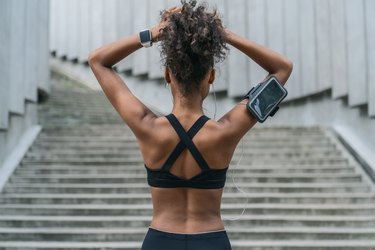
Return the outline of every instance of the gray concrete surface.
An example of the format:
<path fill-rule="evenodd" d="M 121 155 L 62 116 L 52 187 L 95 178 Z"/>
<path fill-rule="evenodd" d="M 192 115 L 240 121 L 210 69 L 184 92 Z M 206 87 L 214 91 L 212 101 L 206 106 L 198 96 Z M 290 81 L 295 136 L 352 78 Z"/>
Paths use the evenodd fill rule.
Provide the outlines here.
<path fill-rule="evenodd" d="M 37 125 L 27 129 L 25 133 L 20 136 L 16 145 L 12 149 L 5 159 L 4 162 L 0 168 L 0 194 L 4 186 L 16 168 L 24 157 L 29 148 L 33 143 L 40 131 L 41 127 Z"/>
<path fill-rule="evenodd" d="M 23 134 L 37 124 L 37 115 L 36 106 L 38 89 L 45 93 L 49 93 L 49 69 L 48 65 L 49 55 L 48 45 L 49 19 L 49 0 L 5 0 L 0 2 L 0 38 L 1 42 L 0 53 L 0 93 L 0 173 L 4 175 L 5 164 L 8 165 L 9 157 L 17 153 L 17 149 L 22 143 L 21 139 Z M 15 161 L 18 159 L 14 158 L 10 161 Z"/>
<path fill-rule="evenodd" d="M 106 248 L 139 249 L 152 215 L 152 205 L 144 167 L 135 137 L 114 111 L 102 92 L 95 91 L 53 73 L 52 93 L 49 101 L 39 106 L 40 122 L 44 128 L 33 145 L 9 180 L 0 196 L 0 248 L 23 249 L 95 249 Z M 374 185 L 368 179 L 359 165 L 329 130 L 323 127 L 311 126 L 292 126 L 273 127 L 266 126 L 253 128 L 242 140 L 236 150 L 229 169 L 227 182 L 224 191 L 221 209 L 223 220 L 234 250 L 254 249 L 339 249 L 345 246 L 347 250 L 375 248 L 375 209 Z"/>
<path fill-rule="evenodd" d="M 228 2 L 222 0 L 208 1 L 212 5 L 218 7 L 225 25 L 240 34 L 287 56 L 294 62 L 294 71 L 289 81 L 290 94 L 286 99 L 291 100 L 312 95 L 328 89 L 333 89 L 333 98 L 349 96 L 349 106 L 355 106 L 365 104 L 369 105 L 368 115 L 373 116 L 375 99 L 371 82 L 374 74 L 371 66 L 374 36 L 372 31 L 375 21 L 375 17 L 370 14 L 374 7 L 371 0 L 349 1 L 339 1 L 335 0 L 325 1 L 292 1 L 281 0 L 273 1 L 253 0 L 245 1 L 239 0 Z M 51 19 L 57 28 L 51 32 L 52 43 L 51 50 L 56 51 L 59 56 L 78 54 L 81 60 L 88 54 L 87 47 L 90 51 L 122 36 L 136 33 L 155 24 L 159 11 L 169 6 L 179 4 L 179 1 L 129 1 L 125 4 L 120 1 L 103 4 L 102 0 L 94 0 L 90 6 L 83 4 L 71 4 L 51 1 Z M 226 63 L 221 69 L 223 75 L 217 79 L 217 90 L 226 92 L 229 98 L 241 96 L 253 85 L 264 79 L 267 73 L 244 55 L 233 49 Z M 132 70 L 134 75 L 147 75 L 152 79 L 163 77 L 157 57 L 158 53 L 155 48 L 137 51 L 131 58 L 119 63 L 119 71 Z M 72 39 L 66 41 L 66 37 L 77 37 L 65 34 L 76 18 L 65 19 L 67 15 L 56 14 L 56 9 L 61 12 L 68 11 L 67 8 L 77 9 L 87 21 L 87 15 L 91 15 L 91 23 L 84 22 L 74 27 L 84 31 L 79 33 L 82 51 L 77 52 L 75 47 L 70 49 L 66 46 Z M 82 45 L 85 41 L 89 41 L 86 47 Z M 113 14 L 108 16 L 107 12 L 112 10 Z M 69 11 L 73 15 L 77 12 Z M 115 6 L 118 11 L 113 11 Z"/>
<path fill-rule="evenodd" d="M 25 115 L 10 115 L 9 126 L 7 130 L 0 130 L 0 174 L 3 174 L 9 167 L 8 162 L 6 165 L 6 161 L 19 161 L 23 156 L 18 155 L 19 149 L 23 144 L 21 140 L 23 135 L 27 130 L 31 128 L 37 124 L 37 107 L 35 103 L 27 102 L 25 104 Z M 12 159 L 8 158 L 13 154 L 16 154 L 20 157 Z"/>
<path fill-rule="evenodd" d="M 2 2 L 1 1 L 0 10 L 0 42 L 3 46 L 0 49 L 0 73 L 2 77 L 0 81 L 1 86 L 2 90 L 0 93 L 0 129 L 4 129 L 8 128 L 8 123 L 9 115 L 8 115 L 10 104 L 9 105 L 10 100 L 9 96 L 10 86 L 10 69 L 8 63 L 11 57 L 9 49 L 10 45 L 10 39 L 9 39 L 11 31 L 11 14 L 10 16 L 11 10 L 11 1 L 7 0 Z"/>

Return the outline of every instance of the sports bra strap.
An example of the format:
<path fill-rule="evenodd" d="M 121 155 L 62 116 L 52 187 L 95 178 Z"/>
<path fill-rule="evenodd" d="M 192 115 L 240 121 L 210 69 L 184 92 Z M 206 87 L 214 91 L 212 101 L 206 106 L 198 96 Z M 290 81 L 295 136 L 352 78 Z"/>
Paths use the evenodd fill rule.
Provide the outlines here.
<path fill-rule="evenodd" d="M 202 170 L 208 170 L 210 169 L 207 163 L 196 147 L 192 141 L 192 139 L 194 136 L 203 126 L 209 119 L 207 116 L 203 115 L 194 123 L 187 133 L 186 132 L 175 116 L 172 113 L 166 116 L 166 117 L 179 136 L 181 140 L 169 157 L 163 166 L 162 170 L 167 171 L 170 169 L 174 162 L 185 148 L 186 147 L 188 148 Z"/>
<path fill-rule="evenodd" d="M 175 161 L 182 152 L 186 147 L 186 146 L 183 141 L 180 141 L 170 155 L 163 165 L 162 168 L 163 171 L 169 171 Z M 190 138 L 193 138 L 200 129 L 209 119 L 207 116 L 202 115 L 192 126 L 188 131 L 187 133 Z"/>

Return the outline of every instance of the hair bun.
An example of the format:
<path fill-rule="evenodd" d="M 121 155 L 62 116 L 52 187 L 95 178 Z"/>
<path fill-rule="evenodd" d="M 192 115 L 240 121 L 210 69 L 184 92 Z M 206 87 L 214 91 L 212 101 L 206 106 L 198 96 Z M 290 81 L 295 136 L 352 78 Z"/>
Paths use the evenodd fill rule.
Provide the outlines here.
<path fill-rule="evenodd" d="M 168 18 L 168 25 L 161 31 L 161 54 L 164 66 L 170 69 L 180 85 L 180 89 L 183 95 L 188 95 L 193 91 L 199 89 L 199 85 L 202 80 L 207 74 L 210 69 L 218 62 L 225 59 L 228 48 L 225 41 L 225 32 L 221 20 L 216 11 L 209 12 L 206 4 L 201 4 L 197 5 L 197 1 L 193 0 L 189 2 L 182 0 L 182 8 L 180 13 L 169 13 L 165 11 L 161 13 L 161 19 Z"/>

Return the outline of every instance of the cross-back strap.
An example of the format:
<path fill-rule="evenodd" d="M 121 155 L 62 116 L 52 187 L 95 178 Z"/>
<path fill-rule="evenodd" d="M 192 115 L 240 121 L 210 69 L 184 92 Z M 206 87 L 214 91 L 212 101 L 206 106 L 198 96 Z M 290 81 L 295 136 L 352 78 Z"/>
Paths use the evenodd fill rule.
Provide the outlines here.
<path fill-rule="evenodd" d="M 171 114 L 166 116 L 166 117 L 179 136 L 181 140 L 165 162 L 162 169 L 165 171 L 169 171 L 175 161 L 185 148 L 185 147 L 189 147 L 188 148 L 202 170 L 208 170 L 209 166 L 192 141 L 192 139 L 196 134 L 203 126 L 209 119 L 207 116 L 203 115 L 194 123 L 190 129 L 186 132 L 175 116 L 171 112 Z"/>

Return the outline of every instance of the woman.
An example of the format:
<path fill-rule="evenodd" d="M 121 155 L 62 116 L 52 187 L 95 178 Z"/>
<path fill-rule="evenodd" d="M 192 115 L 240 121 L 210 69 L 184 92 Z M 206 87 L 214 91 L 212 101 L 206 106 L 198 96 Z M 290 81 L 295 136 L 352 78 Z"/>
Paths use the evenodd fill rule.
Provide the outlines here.
<path fill-rule="evenodd" d="M 109 100 L 136 136 L 145 164 L 153 202 L 153 217 L 142 247 L 143 250 L 173 249 L 216 250 L 232 249 L 221 218 L 220 207 L 226 172 L 235 149 L 240 140 L 257 121 L 246 109 L 247 98 L 242 101 L 217 121 L 207 118 L 203 113 L 202 104 L 209 92 L 210 85 L 214 83 L 215 77 L 214 63 L 224 59 L 228 43 L 241 51 L 278 79 L 282 84 L 286 82 L 292 70 L 292 63 L 285 57 L 271 50 L 239 36 L 224 27 L 216 12 L 209 12 L 204 5 L 196 6 L 196 1 L 182 2 L 182 7 L 172 7 L 161 14 L 161 22 L 150 30 L 153 43 L 160 42 L 165 69 L 164 76 L 171 89 L 173 97 L 173 110 L 169 116 L 158 117 L 131 93 L 126 85 L 111 67 L 142 47 L 140 41 L 145 39 L 136 34 L 104 46 L 90 53 L 89 64 Z"/>

